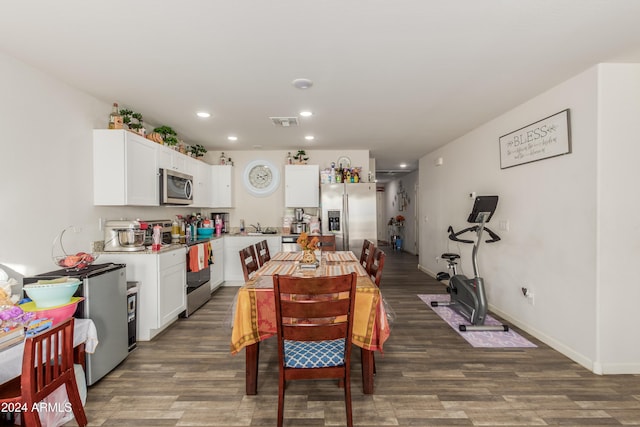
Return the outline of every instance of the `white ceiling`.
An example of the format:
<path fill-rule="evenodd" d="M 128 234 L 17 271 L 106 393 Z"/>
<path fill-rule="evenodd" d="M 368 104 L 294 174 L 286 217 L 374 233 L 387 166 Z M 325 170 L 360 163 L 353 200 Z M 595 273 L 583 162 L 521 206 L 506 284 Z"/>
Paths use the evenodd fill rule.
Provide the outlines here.
<path fill-rule="evenodd" d="M 162 0 L 35 0 L 5 2 L 0 15 L 0 51 L 7 53 L 105 101 L 118 103 L 143 114 L 146 122 L 172 126 L 186 142 L 202 144 L 210 150 L 299 149 L 370 149 L 379 170 L 398 170 L 402 161 L 415 170 L 419 157 L 597 63 L 609 61 L 640 62 L 640 1 L 630 0 L 189 0 L 178 1 Z M 301 119 L 298 127 L 278 128 L 268 118 L 272 116 L 297 116 L 302 109 L 313 110 L 314 117 Z M 290 83 L 297 78 L 309 78 L 315 83 L 311 89 L 298 90 Z M 195 117 L 196 110 L 208 110 L 213 116 L 205 120 Z M 238 142 L 230 143 L 225 137 L 237 134 Z M 310 133 L 316 138 L 309 144 L 303 138 Z"/>

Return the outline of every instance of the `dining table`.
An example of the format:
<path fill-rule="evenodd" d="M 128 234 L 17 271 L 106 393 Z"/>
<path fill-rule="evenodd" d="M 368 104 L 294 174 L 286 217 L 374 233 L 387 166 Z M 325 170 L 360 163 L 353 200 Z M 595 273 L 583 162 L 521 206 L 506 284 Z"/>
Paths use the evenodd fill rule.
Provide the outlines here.
<path fill-rule="evenodd" d="M 74 321 L 74 362 L 84 367 L 85 353 L 94 353 L 98 343 L 98 338 L 96 328 L 94 322 L 90 319 L 84 319 L 76 318 Z M 6 349 L 0 351 L 0 384 L 7 382 L 21 375 L 23 354 L 24 352 L 24 340 L 22 342 Z"/>
<path fill-rule="evenodd" d="M 260 342 L 277 334 L 277 330 L 273 281 L 273 275 L 290 275 L 300 277 L 325 277 L 348 274 L 354 271 L 357 275 L 357 282 L 353 323 L 352 343 L 361 349 L 363 393 L 373 395 L 374 385 L 374 351 L 382 352 L 384 343 L 390 335 L 389 325 L 380 291 L 352 251 L 317 251 L 318 264 L 312 268 L 302 264 L 302 252 L 279 252 L 273 255 L 269 261 L 264 263 L 244 285 L 239 288 L 233 304 L 232 318 L 231 353 L 236 355 L 244 348 L 246 378 L 245 383 L 246 395 L 257 395 L 259 348 Z"/>

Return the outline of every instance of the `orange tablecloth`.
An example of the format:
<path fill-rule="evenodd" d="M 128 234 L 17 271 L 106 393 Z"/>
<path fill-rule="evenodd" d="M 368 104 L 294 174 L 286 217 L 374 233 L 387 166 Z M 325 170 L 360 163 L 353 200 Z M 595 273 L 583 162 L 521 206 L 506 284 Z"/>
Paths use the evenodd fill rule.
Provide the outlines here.
<path fill-rule="evenodd" d="M 294 262 L 267 262 L 253 279 L 239 289 L 235 309 L 231 341 L 231 354 L 236 354 L 245 347 L 275 335 L 277 331 L 274 294 L 273 289 L 273 274 L 299 274 L 328 275 L 345 274 L 352 270 L 358 272 L 353 331 L 353 343 L 367 350 L 382 351 L 384 343 L 389 336 L 389 326 L 379 290 L 368 276 L 359 274 L 358 266 L 363 270 L 357 262 L 347 262 L 327 263 L 319 267 L 317 271 L 306 272 L 300 273 Z"/>

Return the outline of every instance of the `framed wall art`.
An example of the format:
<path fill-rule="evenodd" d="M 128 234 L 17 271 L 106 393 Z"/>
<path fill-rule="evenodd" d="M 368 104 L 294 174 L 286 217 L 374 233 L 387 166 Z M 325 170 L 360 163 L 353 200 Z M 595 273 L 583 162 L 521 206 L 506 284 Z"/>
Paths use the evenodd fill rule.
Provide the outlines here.
<path fill-rule="evenodd" d="M 553 157 L 569 154 L 571 150 L 570 119 L 569 108 L 545 118 L 502 136 L 499 138 L 500 154 L 500 164 L 502 169 Z"/>

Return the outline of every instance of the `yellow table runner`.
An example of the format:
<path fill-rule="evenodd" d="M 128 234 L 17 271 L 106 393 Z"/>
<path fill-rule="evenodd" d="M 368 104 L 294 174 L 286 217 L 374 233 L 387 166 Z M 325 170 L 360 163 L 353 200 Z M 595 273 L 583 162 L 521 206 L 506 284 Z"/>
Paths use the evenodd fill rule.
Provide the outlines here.
<path fill-rule="evenodd" d="M 262 275 L 239 289 L 235 309 L 231 341 L 231 351 L 234 355 L 247 345 L 253 344 L 277 334 L 277 330 L 272 276 Z M 382 351 L 383 345 L 389 335 L 389 327 L 386 315 L 380 296 L 379 290 L 368 277 L 358 277 L 355 305 L 353 332 L 353 343 L 365 349 Z"/>

